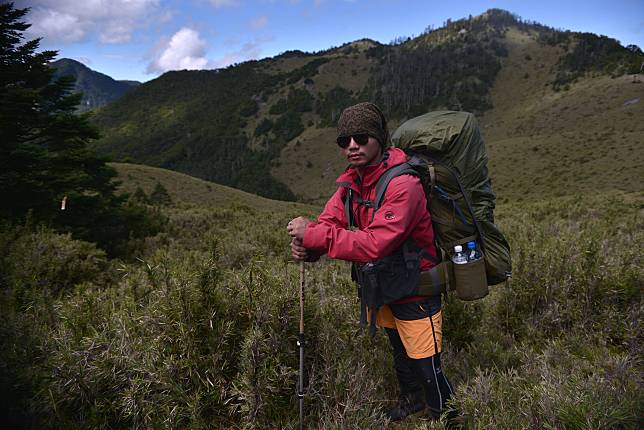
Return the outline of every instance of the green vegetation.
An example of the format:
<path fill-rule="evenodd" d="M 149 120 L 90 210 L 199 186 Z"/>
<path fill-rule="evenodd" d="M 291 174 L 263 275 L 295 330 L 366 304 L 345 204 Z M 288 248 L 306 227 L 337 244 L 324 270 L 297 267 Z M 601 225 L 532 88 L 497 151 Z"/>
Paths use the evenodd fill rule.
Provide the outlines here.
<path fill-rule="evenodd" d="M 132 197 L 133 200 L 143 204 L 150 204 L 150 199 L 143 190 L 142 188 L 138 187 L 137 187 Z"/>
<path fill-rule="evenodd" d="M 555 79 L 551 82 L 554 90 L 564 89 L 572 83 L 587 74 L 591 73 L 616 77 L 625 74 L 634 74 L 639 73 L 644 62 L 644 54 L 639 46 L 633 45 L 623 46 L 616 40 L 603 35 L 599 36 L 592 33 L 580 33 L 568 31 L 563 31 L 544 26 L 539 26 L 538 41 L 543 44 L 565 48 L 565 54 L 559 58 Z"/>
<path fill-rule="evenodd" d="M 248 99 L 241 101 L 239 105 L 239 113 L 241 116 L 248 117 L 256 114 L 258 110 L 257 102 L 253 99 Z"/>
<path fill-rule="evenodd" d="M 304 126 L 301 120 L 301 116 L 296 112 L 289 111 L 281 116 L 276 122 L 272 129 L 272 131 L 276 137 L 276 142 L 282 142 L 279 146 L 273 148 L 274 152 L 272 155 L 277 156 L 285 143 L 298 136 L 304 131 Z"/>
<path fill-rule="evenodd" d="M 159 182 L 157 182 L 149 197 L 150 202 L 155 205 L 168 206 L 172 204 L 172 200 L 166 188 Z"/>
<path fill-rule="evenodd" d="M 324 126 L 331 127 L 335 126 L 343 109 L 353 104 L 357 103 L 356 98 L 353 97 L 350 91 L 340 86 L 336 86 L 326 93 L 319 96 L 319 101 L 316 106 L 316 113 L 322 118 L 320 126 Z"/>
<path fill-rule="evenodd" d="M 480 113 L 490 108 L 489 91 L 501 66 L 501 59 L 508 54 L 503 41 L 505 33 L 510 25 L 520 25 L 515 17 L 505 11 L 491 10 L 486 13 L 485 18 L 469 18 L 453 22 L 449 21 L 439 30 L 430 30 L 423 35 L 394 46 L 380 46 L 369 49 L 368 55 L 379 59 L 380 64 L 367 91 L 393 118 L 409 118 L 432 110 L 444 108 Z"/>
<path fill-rule="evenodd" d="M 281 99 L 269 108 L 269 113 L 273 115 L 281 115 L 273 122 L 266 118 L 259 124 L 255 131 L 256 136 L 272 132 L 276 139 L 271 139 L 270 149 L 272 157 L 277 157 L 280 151 L 287 142 L 300 135 L 305 129 L 301 119 L 301 113 L 310 112 L 312 109 L 314 99 L 306 89 L 291 89 L 286 99 Z"/>
<path fill-rule="evenodd" d="M 417 116 L 428 111 L 443 107 L 454 110 L 463 110 L 473 112 L 481 112 L 491 107 L 488 97 L 488 93 L 501 66 L 497 50 L 503 54 L 502 45 L 492 38 L 487 44 L 476 40 L 447 42 L 437 46 L 430 45 L 410 48 L 399 47 L 383 59 L 383 64 L 374 78 L 372 83 L 375 93 L 376 102 L 392 116 L 396 118 Z"/>
<path fill-rule="evenodd" d="M 270 119 L 266 118 L 265 117 L 256 128 L 254 133 L 255 137 L 265 135 L 273 128 L 274 124 Z"/>
<path fill-rule="evenodd" d="M 138 162 L 173 169 L 272 198 L 291 200 L 295 198 L 287 187 L 270 177 L 270 161 L 275 155 L 260 149 L 250 149 L 244 128 L 247 123 L 246 116 L 253 115 L 257 107 L 253 99 L 263 88 L 275 85 L 278 78 L 262 73 L 257 62 L 251 62 L 224 70 L 191 72 L 170 72 L 155 80 L 144 84 L 98 113 L 95 122 L 100 129 L 105 131 L 105 137 L 99 140 L 95 146 L 97 150 L 116 159 L 130 157 Z M 253 177 L 240 171 L 254 172 Z"/>
<path fill-rule="evenodd" d="M 560 89 L 587 73 L 592 72 L 617 76 L 625 74 L 637 74 L 644 63 L 644 54 L 640 48 L 634 45 L 623 47 L 617 40 L 604 36 L 600 36 L 590 33 L 576 33 L 572 39 L 565 41 L 572 44 L 572 48 L 561 58 L 558 65 L 559 69 L 556 77 L 552 84 L 554 89 Z"/>
<path fill-rule="evenodd" d="M 287 99 L 282 99 L 270 107 L 269 113 L 274 115 L 281 114 L 288 112 L 309 112 L 312 110 L 313 98 L 309 92 L 305 89 L 292 89 L 289 93 Z"/>
<path fill-rule="evenodd" d="M 233 188 L 210 182 L 173 171 L 148 166 L 122 163 L 109 163 L 117 171 L 120 182 L 118 192 L 148 198 L 159 184 L 166 190 L 176 209 L 186 205 L 190 207 L 195 206 L 206 208 L 218 208 L 224 206 L 246 205 L 258 210 L 267 211 L 283 211 L 289 208 L 298 208 L 310 211 L 310 207 L 294 202 L 286 202 L 268 199 Z"/>
<path fill-rule="evenodd" d="M 141 237 L 158 231 L 158 221 L 144 207 L 126 203 L 127 196 L 116 196 L 115 172 L 86 147 L 90 142 L 98 137 L 98 131 L 90 124 L 88 114 L 77 115 L 75 110 L 80 100 L 81 94 L 71 94 L 75 82 L 68 76 L 53 79 L 54 71 L 47 65 L 56 55 L 55 51 L 36 52 L 40 41 L 34 40 L 22 43 L 22 33 L 30 26 L 20 21 L 28 11 L 14 8 L 12 3 L 0 4 L 0 23 L 3 35 L 0 39 L 0 56 L 2 60 L 0 78 L 0 124 L 3 140 L 0 150 L 0 217 L 17 224 L 23 223 L 26 218 L 49 225 L 60 231 L 73 233 L 75 238 L 97 243 L 111 254 L 123 254 L 123 244 L 132 236 Z"/>
<path fill-rule="evenodd" d="M 330 60 L 327 58 L 317 58 L 304 65 L 304 66 L 294 70 L 289 73 L 286 78 L 286 83 L 290 85 L 295 83 L 303 79 L 310 79 L 319 73 L 319 67 Z"/>
<path fill-rule="evenodd" d="M 289 428 L 297 421 L 296 394 L 298 309 L 298 269 L 289 259 L 285 222 L 303 209 L 261 208 L 250 199 L 245 203 L 224 203 L 209 209 L 185 204 L 163 209 L 168 221 L 166 231 L 146 241 L 136 262 L 109 260 L 89 244 L 42 229 L 3 227 L 1 308 L 6 323 L 0 327 L 0 388 L 3 410 L 17 427 L 28 423 L 39 428 L 84 427 Z M 642 262 L 637 244 L 642 243 L 642 195 L 582 196 L 525 204 L 501 205 L 496 217 L 512 246 L 515 269 L 510 284 L 493 287 L 489 298 L 469 304 L 450 298 L 445 309 L 445 365 L 458 392 L 453 404 L 466 428 L 640 428 L 643 419 L 642 372 L 638 359 L 643 354 L 638 323 L 642 318 Z M 387 428 L 381 412 L 396 391 L 385 335 L 372 340 L 357 330 L 358 306 L 346 264 L 324 260 L 307 266 L 306 324 L 307 420 L 320 428 Z M 395 427 L 438 429 L 444 425 L 413 420 Z"/>

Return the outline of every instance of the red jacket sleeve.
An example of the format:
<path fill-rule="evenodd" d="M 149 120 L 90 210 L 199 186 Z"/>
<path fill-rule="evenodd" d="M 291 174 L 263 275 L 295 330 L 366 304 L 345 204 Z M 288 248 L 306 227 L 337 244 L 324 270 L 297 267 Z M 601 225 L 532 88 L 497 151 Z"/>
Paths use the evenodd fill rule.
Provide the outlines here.
<path fill-rule="evenodd" d="M 338 190 L 327 204 L 317 223 L 310 223 L 305 231 L 303 246 L 317 253 L 327 253 L 330 257 L 362 263 L 378 260 L 387 256 L 400 247 L 408 237 L 425 212 L 426 200 L 421 184 L 418 178 L 408 175 L 403 175 L 393 179 L 387 188 L 381 207 L 377 210 L 374 218 L 367 227 L 361 230 L 352 231 L 347 229 L 342 198 L 342 190 Z"/>

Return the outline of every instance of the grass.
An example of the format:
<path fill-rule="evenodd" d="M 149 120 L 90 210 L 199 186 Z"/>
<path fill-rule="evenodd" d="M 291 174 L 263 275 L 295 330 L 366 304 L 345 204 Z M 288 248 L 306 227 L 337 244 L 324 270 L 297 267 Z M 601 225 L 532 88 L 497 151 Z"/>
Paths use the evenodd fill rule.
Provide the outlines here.
<path fill-rule="evenodd" d="M 149 196 L 158 182 L 166 188 L 173 202 L 182 205 L 188 205 L 209 208 L 216 208 L 237 205 L 272 211 L 280 211 L 292 209 L 297 209 L 310 212 L 312 208 L 302 204 L 272 200 L 229 187 L 200 179 L 181 173 L 155 167 L 128 163 L 109 163 L 117 171 L 120 184 L 119 191 L 134 194 L 137 188 L 141 188 Z"/>
<path fill-rule="evenodd" d="M 549 84 L 554 78 L 553 70 L 560 53 L 558 48 L 540 45 L 525 34 L 511 29 L 506 36 L 509 46 L 509 54 L 492 90 L 492 103 L 494 107 L 480 119 L 490 159 L 490 171 L 495 191 L 502 201 L 534 201 L 546 196 L 573 196 L 580 193 L 609 192 L 613 190 L 633 192 L 641 191 L 644 180 L 640 167 L 644 161 L 644 150 L 635 144 L 644 138 L 644 127 L 633 118 L 644 115 L 644 104 L 624 105 L 625 100 L 644 97 L 644 85 L 634 84 L 631 75 L 613 79 L 607 76 L 589 77 L 579 80 L 566 92 L 555 92 Z M 525 73 L 530 73 L 530 79 L 523 79 Z"/>
<path fill-rule="evenodd" d="M 59 428 L 295 428 L 298 420 L 295 387 L 297 377 L 298 267 L 289 260 L 284 224 L 303 209 L 285 204 L 278 210 L 250 202 L 201 207 L 187 204 L 163 209 L 169 220 L 166 231 L 148 240 L 137 260 L 130 262 L 96 260 L 101 273 L 85 262 L 82 281 L 70 276 L 76 283 L 57 293 L 42 282 L 19 284 L 16 270 L 4 274 L 0 302 L 5 323 L 0 327 L 0 406 L 16 427 Z M 641 429 L 644 400 L 642 393 L 642 261 L 638 246 L 642 241 L 642 193 L 585 195 L 555 198 L 535 203 L 502 204 L 497 210 L 497 220 L 511 243 L 515 268 L 510 284 L 495 286 L 487 298 L 468 304 L 451 297 L 445 308 L 444 369 L 458 390 L 453 403 L 465 428 L 589 428 Z M 325 260 L 307 266 L 306 320 L 306 428 L 335 429 L 354 428 L 441 429 L 445 425 L 416 418 L 395 425 L 387 422 L 380 411 L 396 399 L 396 385 L 385 335 L 370 339 L 359 327 L 357 301 L 346 263 Z M 23 236 L 6 226 L 3 235 L 3 261 L 24 261 L 39 241 L 16 239 Z M 44 229 L 31 233 L 46 243 L 62 243 Z M 62 273 L 44 268 L 34 272 L 43 279 Z M 79 244 L 64 248 L 87 256 L 87 247 Z M 41 259 L 44 266 L 58 260 Z"/>

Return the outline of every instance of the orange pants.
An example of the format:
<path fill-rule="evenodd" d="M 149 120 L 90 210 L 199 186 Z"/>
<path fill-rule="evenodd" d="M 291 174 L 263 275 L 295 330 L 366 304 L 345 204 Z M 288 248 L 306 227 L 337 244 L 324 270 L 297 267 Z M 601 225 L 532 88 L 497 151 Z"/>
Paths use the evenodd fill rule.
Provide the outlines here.
<path fill-rule="evenodd" d="M 440 309 L 432 311 L 427 303 L 418 302 L 401 305 L 394 305 L 395 311 L 388 305 L 383 305 L 378 311 L 376 318 L 376 323 L 379 327 L 397 330 L 399 334 L 408 356 L 413 359 L 427 358 L 441 352 L 442 330 L 442 313 Z"/>

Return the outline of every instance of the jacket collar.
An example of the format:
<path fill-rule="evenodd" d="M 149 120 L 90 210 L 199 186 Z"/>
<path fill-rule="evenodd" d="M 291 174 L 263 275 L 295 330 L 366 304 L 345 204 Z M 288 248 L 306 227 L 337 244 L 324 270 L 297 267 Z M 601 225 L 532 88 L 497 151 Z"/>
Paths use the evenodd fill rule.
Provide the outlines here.
<path fill-rule="evenodd" d="M 354 191 L 359 191 L 359 187 L 373 187 L 382 174 L 391 167 L 401 164 L 407 161 L 407 156 L 404 151 L 398 148 L 390 148 L 385 153 L 381 162 L 376 165 L 364 167 L 362 178 L 361 179 L 356 168 L 350 167 L 336 179 L 336 183 L 341 186 L 349 185 Z"/>

